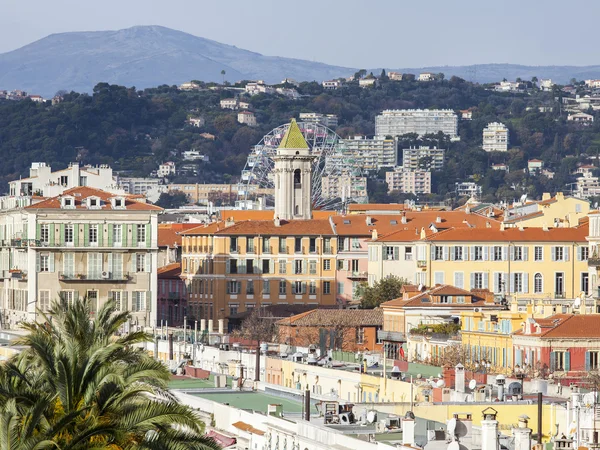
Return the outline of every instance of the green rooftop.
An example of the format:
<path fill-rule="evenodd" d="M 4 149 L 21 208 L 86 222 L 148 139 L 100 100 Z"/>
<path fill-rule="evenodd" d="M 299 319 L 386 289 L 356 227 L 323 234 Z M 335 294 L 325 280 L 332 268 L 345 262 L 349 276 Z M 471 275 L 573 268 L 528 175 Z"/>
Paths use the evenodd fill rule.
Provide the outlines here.
<path fill-rule="evenodd" d="M 279 145 L 278 149 L 310 149 L 298 125 L 294 119 L 292 119 L 289 127 Z"/>

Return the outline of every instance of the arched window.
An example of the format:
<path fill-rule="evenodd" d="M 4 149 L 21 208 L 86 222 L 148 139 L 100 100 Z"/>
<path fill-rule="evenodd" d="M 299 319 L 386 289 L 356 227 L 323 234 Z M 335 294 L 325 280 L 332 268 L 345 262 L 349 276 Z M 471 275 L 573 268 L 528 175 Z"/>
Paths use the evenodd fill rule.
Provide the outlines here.
<path fill-rule="evenodd" d="M 295 171 L 294 169 L 294 183 L 295 187 L 299 187 L 301 183 L 301 173 L 300 169 L 296 169 Z"/>
<path fill-rule="evenodd" d="M 536 273 L 534 276 L 534 293 L 542 293 L 543 291 L 543 279 L 541 273 Z"/>

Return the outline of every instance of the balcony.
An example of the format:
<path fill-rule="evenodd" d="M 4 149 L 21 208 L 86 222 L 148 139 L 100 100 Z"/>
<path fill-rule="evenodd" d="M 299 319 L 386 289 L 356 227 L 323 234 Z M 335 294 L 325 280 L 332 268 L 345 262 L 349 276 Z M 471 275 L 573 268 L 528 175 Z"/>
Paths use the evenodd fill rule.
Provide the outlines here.
<path fill-rule="evenodd" d="M 114 273 L 105 271 L 106 272 L 94 273 L 72 273 L 58 272 L 59 280 L 63 282 L 90 282 L 88 281 L 100 282 L 104 281 L 111 282 L 126 282 L 132 280 L 132 275 L 124 272 L 119 274 Z"/>
<path fill-rule="evenodd" d="M 418 260 L 417 263 L 417 267 L 420 268 L 426 268 L 427 265 L 427 261 L 425 260 Z"/>
<path fill-rule="evenodd" d="M 361 280 L 366 280 L 368 277 L 368 272 L 364 271 L 350 271 L 347 276 L 348 279 Z"/>
<path fill-rule="evenodd" d="M 595 257 L 593 258 L 589 258 L 588 261 L 588 266 L 591 267 L 600 267 L 600 258 Z"/>
<path fill-rule="evenodd" d="M 406 337 L 404 333 L 400 332 L 381 330 L 377 330 L 377 338 L 379 341 L 396 342 L 406 342 Z"/>
<path fill-rule="evenodd" d="M 555 299 L 565 299 L 566 297 L 566 296 L 565 292 L 555 292 L 555 296 L 554 294 Z"/>

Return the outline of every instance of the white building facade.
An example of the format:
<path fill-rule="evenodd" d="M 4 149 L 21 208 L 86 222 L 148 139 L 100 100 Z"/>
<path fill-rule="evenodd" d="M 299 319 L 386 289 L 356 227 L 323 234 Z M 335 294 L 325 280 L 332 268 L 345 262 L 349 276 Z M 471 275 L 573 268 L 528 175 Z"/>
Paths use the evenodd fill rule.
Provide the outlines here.
<path fill-rule="evenodd" d="M 421 136 L 427 134 L 434 134 L 441 132 L 450 136 L 450 138 L 457 138 L 458 132 L 458 118 L 453 110 L 421 110 L 407 109 L 405 110 L 386 110 L 376 117 L 375 130 L 377 136 L 398 136 L 410 133 L 415 133 Z"/>
<path fill-rule="evenodd" d="M 445 150 L 435 147 L 422 146 L 413 148 L 403 149 L 402 165 L 404 169 L 415 170 L 421 168 L 420 164 L 424 163 L 423 159 L 427 159 L 427 167 L 423 168 L 425 169 L 433 171 L 441 170 L 444 165 Z"/>
<path fill-rule="evenodd" d="M 431 194 L 431 172 L 424 170 L 408 170 L 398 166 L 394 171 L 386 172 L 386 182 L 388 185 L 388 192 L 392 192 L 395 191 L 403 193 L 420 194 Z"/>
<path fill-rule="evenodd" d="M 349 157 L 354 161 L 354 165 L 362 170 L 375 171 L 388 167 L 396 167 L 398 160 L 398 142 L 397 138 L 388 139 L 382 136 L 378 136 L 371 138 L 367 138 L 364 136 L 355 136 L 354 139 L 346 139 L 344 142 L 347 149 Z"/>
<path fill-rule="evenodd" d="M 505 124 L 494 122 L 488 124 L 483 130 L 483 150 L 490 152 L 496 151 L 499 152 L 505 152 L 508 150 L 509 142 L 509 131 Z"/>
<path fill-rule="evenodd" d="M 322 178 L 321 187 L 322 196 L 328 198 L 340 198 L 346 200 L 352 200 L 359 203 L 366 203 L 368 199 L 367 190 L 367 177 L 354 176 L 347 174 L 345 175 L 326 176 Z"/>

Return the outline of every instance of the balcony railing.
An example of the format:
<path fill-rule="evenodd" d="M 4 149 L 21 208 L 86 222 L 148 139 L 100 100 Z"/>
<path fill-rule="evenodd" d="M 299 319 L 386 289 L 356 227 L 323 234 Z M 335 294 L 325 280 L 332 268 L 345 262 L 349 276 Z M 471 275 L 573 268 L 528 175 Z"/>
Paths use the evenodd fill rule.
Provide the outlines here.
<path fill-rule="evenodd" d="M 406 335 L 401 332 L 378 330 L 377 333 L 377 338 L 379 341 L 398 342 L 406 342 Z"/>
<path fill-rule="evenodd" d="M 368 277 L 368 272 L 364 271 L 352 271 L 348 273 L 347 278 L 352 279 L 367 279 Z"/>
<path fill-rule="evenodd" d="M 565 292 L 555 292 L 555 299 L 565 299 L 566 297 L 566 296 Z"/>
<path fill-rule="evenodd" d="M 596 258 L 589 258 L 588 261 L 588 266 L 591 267 L 600 267 L 600 258 Z"/>
<path fill-rule="evenodd" d="M 97 282 L 104 281 L 109 281 L 126 282 L 131 280 L 132 278 L 131 274 L 126 272 L 120 273 L 116 273 L 105 271 L 106 272 L 94 273 L 72 273 L 58 272 L 59 280 L 65 282 L 80 282 L 93 281 Z"/>

